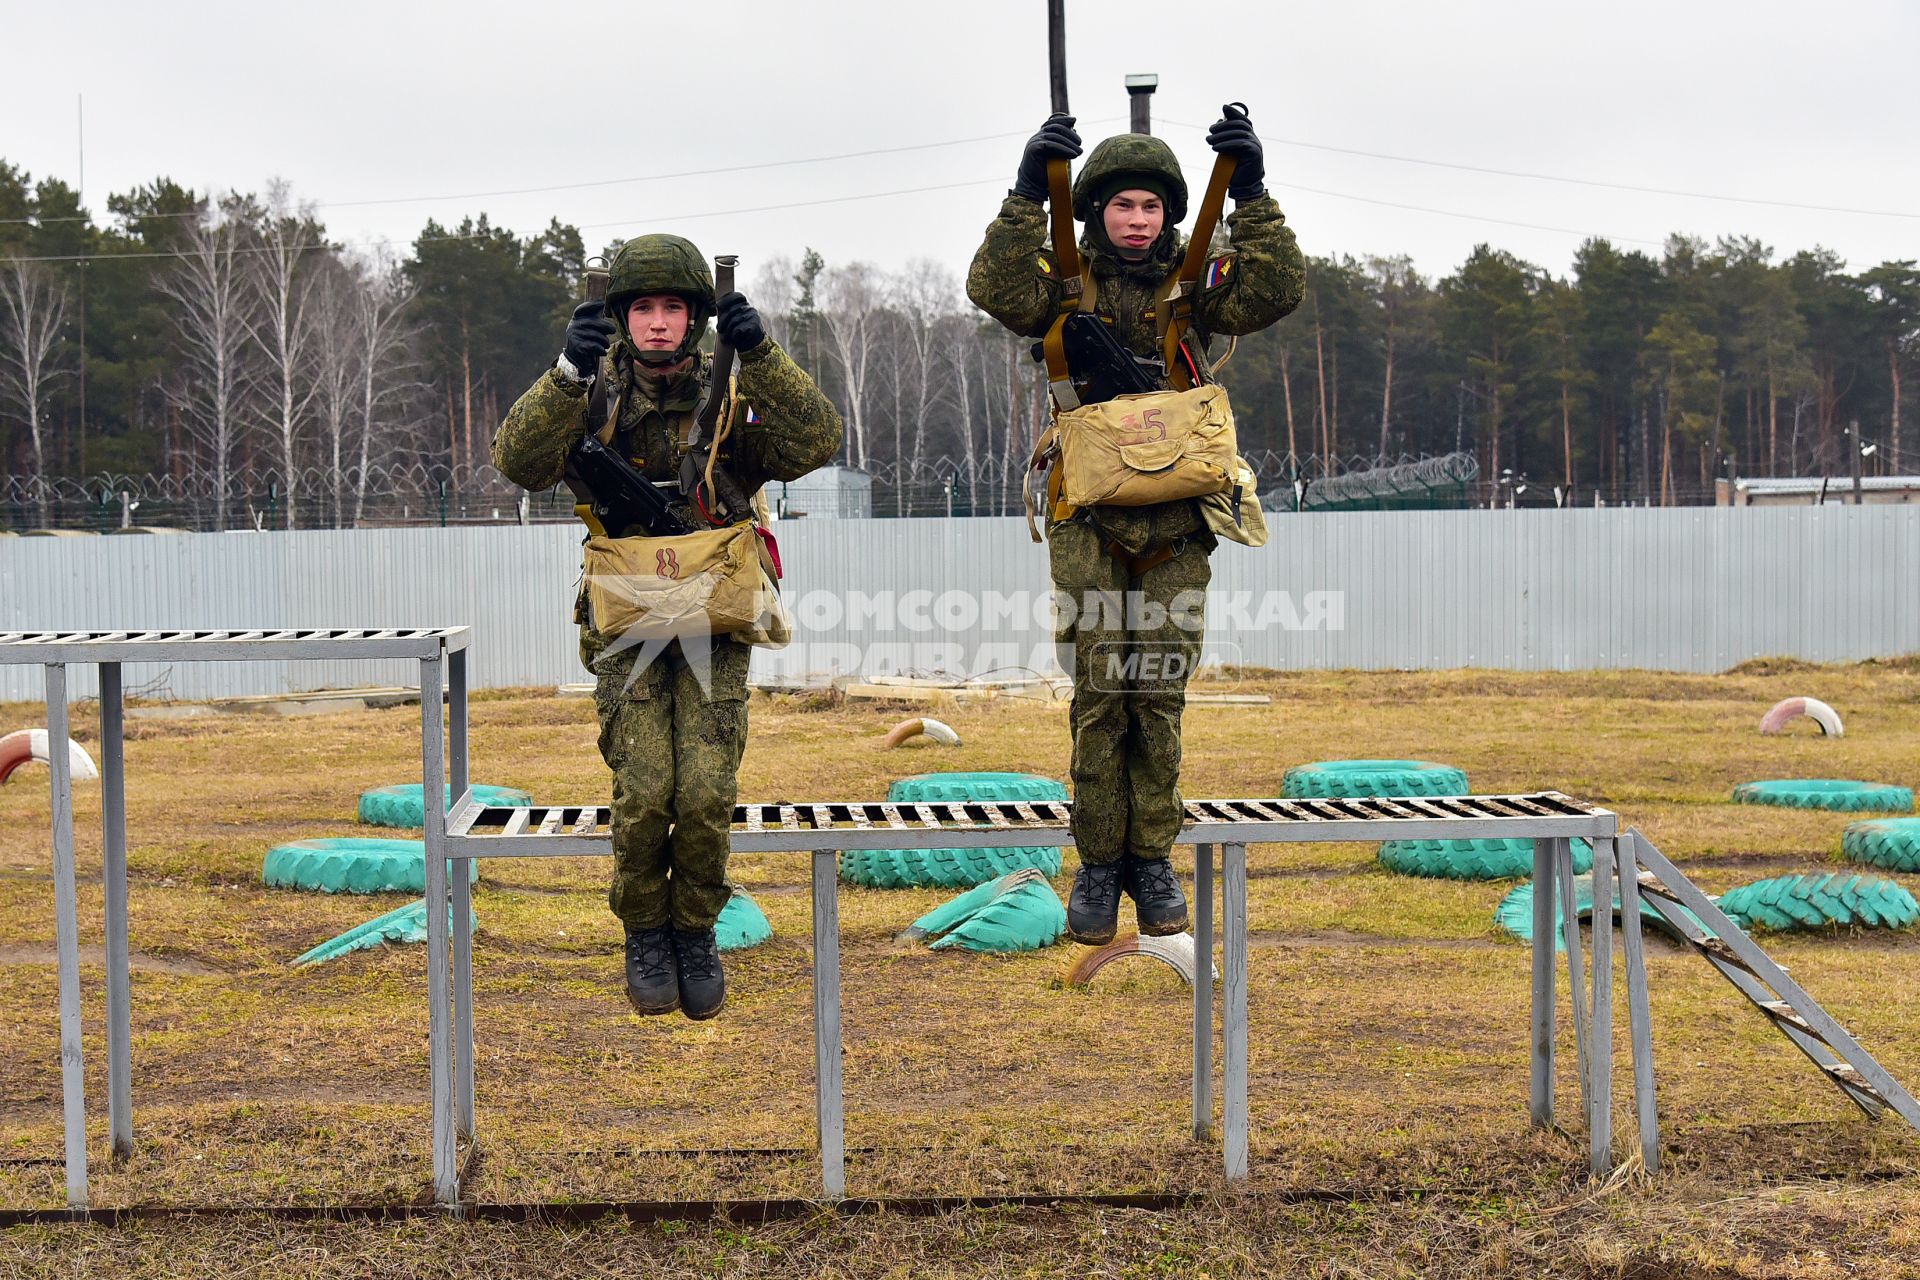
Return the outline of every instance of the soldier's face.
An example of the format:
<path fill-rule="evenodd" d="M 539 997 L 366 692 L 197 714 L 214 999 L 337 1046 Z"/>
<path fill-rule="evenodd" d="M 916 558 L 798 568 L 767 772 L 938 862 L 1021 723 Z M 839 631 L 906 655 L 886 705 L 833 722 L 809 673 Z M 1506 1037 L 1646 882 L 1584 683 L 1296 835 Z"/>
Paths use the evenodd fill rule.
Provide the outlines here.
<path fill-rule="evenodd" d="M 675 295 L 642 295 L 632 302 L 627 313 L 627 327 L 637 348 L 642 351 L 671 352 L 678 349 L 686 334 L 690 319 L 690 314 L 685 300 Z"/>
<path fill-rule="evenodd" d="M 1165 211 L 1160 196 L 1142 189 L 1128 189 L 1115 194 L 1105 205 L 1103 211 L 1104 225 L 1109 241 L 1124 254 L 1144 254 L 1159 235 L 1164 225 Z"/>

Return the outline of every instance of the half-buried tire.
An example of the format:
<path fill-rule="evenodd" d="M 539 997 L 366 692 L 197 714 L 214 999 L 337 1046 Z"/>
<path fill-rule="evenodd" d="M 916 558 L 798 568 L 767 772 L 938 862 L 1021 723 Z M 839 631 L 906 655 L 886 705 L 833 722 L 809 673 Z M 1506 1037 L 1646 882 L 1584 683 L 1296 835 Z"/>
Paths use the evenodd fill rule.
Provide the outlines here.
<path fill-rule="evenodd" d="M 264 855 L 262 879 L 267 886 L 336 893 L 424 892 L 425 848 L 421 840 L 343 838 L 305 840 L 277 846 Z M 477 860 L 468 860 L 470 879 L 477 880 Z"/>
<path fill-rule="evenodd" d="M 1329 799 L 1375 797 L 1417 797 L 1464 795 L 1470 793 L 1465 771 L 1445 764 L 1413 760 L 1356 759 L 1313 762 L 1288 769 L 1283 779 L 1283 797 L 1291 799 Z"/>
<path fill-rule="evenodd" d="M 1895 871 L 1920 873 L 1920 818 L 1896 818 L 1862 821 L 1849 824 L 1842 835 L 1842 850 L 1846 859 Z"/>
<path fill-rule="evenodd" d="M 402 784 L 368 790 L 360 795 L 358 807 L 359 821 L 371 825 L 408 829 L 421 829 L 424 825 L 423 788 L 421 784 Z M 512 788 L 475 784 L 471 789 L 474 801 L 485 805 L 523 806 L 532 804 L 531 794 Z M 446 803 L 452 803 L 451 790 L 448 786 Z"/>
<path fill-rule="evenodd" d="M 1839 779 L 1780 779 L 1749 782 L 1735 786 L 1732 795 L 1733 802 L 1798 808 L 1853 812 L 1911 812 L 1915 803 L 1912 789 L 1888 784 Z"/>
<path fill-rule="evenodd" d="M 1828 873 L 1768 878 L 1734 889 L 1719 897 L 1718 904 L 1742 929 L 1780 931 L 1825 929 L 1840 926 L 1871 928 L 1905 928 L 1920 918 L 1920 905 L 1907 889 L 1887 879 L 1842 873 Z"/>
<path fill-rule="evenodd" d="M 1470 840 L 1406 840 L 1382 842 L 1378 860 L 1389 870 L 1403 875 L 1460 880 L 1491 880 L 1531 877 L 1534 865 L 1533 841 L 1526 839 L 1478 839 Z M 1593 864 L 1590 842 L 1577 839 L 1572 841 L 1573 868 L 1577 874 L 1589 873 Z"/>
<path fill-rule="evenodd" d="M 847 850 L 840 855 L 840 875 L 848 883 L 875 888 L 935 887 L 961 889 L 979 885 L 1030 867 L 1049 878 L 1058 875 L 1062 864 L 1061 850 L 1055 846 L 1021 846 L 989 849 L 965 848 L 874 850 Z M 950 802 L 1067 801 L 1067 788 L 1056 780 L 1034 775 L 999 772 L 926 773 L 898 780 L 888 788 L 889 802 Z"/>

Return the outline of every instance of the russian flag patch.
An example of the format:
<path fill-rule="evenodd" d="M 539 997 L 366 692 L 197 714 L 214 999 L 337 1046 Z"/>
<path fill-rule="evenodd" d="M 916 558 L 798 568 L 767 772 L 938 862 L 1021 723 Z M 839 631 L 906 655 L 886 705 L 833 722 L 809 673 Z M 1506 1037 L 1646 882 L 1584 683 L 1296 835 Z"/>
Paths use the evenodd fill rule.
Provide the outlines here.
<path fill-rule="evenodd" d="M 745 421 L 746 425 L 753 425 L 757 424 L 761 421 L 754 407 L 749 403 L 747 407 Z"/>
<path fill-rule="evenodd" d="M 1226 255 L 1212 260 L 1208 266 L 1203 285 L 1204 289 L 1212 289 L 1226 282 L 1231 275 L 1234 265 L 1234 256 Z"/>

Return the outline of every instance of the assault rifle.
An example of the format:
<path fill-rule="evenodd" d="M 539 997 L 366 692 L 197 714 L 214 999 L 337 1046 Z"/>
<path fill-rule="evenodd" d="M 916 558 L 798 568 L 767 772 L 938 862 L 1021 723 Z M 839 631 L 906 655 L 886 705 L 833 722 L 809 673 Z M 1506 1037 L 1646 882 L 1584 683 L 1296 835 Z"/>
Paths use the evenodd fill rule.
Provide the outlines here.
<path fill-rule="evenodd" d="M 1126 349 L 1113 334 L 1107 323 L 1093 313 L 1077 312 L 1065 317 L 1061 335 L 1068 371 L 1080 404 L 1101 403 L 1121 395 L 1148 393 L 1166 389 L 1155 373 L 1159 361 L 1142 361 Z M 1035 361 L 1045 363 L 1044 344 L 1036 343 L 1031 350 Z"/>
<path fill-rule="evenodd" d="M 641 536 L 659 537 L 685 535 L 693 529 L 673 511 L 670 496 L 617 453 L 590 434 L 573 448 L 569 461 L 569 483 L 577 475 L 580 483 L 575 488 L 610 537 Z"/>

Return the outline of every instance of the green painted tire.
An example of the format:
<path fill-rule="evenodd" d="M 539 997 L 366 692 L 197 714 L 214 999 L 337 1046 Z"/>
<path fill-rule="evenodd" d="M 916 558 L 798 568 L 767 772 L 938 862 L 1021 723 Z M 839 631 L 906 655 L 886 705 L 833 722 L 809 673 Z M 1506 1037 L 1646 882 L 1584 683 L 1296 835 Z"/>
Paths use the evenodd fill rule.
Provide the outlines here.
<path fill-rule="evenodd" d="M 715 925 L 717 946 L 720 951 L 731 951 L 748 949 L 766 942 L 772 935 L 772 928 L 764 912 L 748 894 L 736 889 L 721 911 Z"/>
<path fill-rule="evenodd" d="M 1844 873 L 1827 873 L 1769 878 L 1736 888 L 1721 896 L 1718 904 L 1742 929 L 1779 931 L 1824 929 L 1839 926 L 1871 928 L 1905 928 L 1920 918 L 1920 905 L 1908 890 L 1891 880 Z"/>
<path fill-rule="evenodd" d="M 419 840 L 356 838 L 303 840 L 271 848 L 263 859 L 262 880 L 267 886 L 334 893 L 424 892 L 425 859 L 423 842 Z M 477 881 L 477 860 L 468 860 L 470 882 Z M 454 864 L 449 860 L 449 875 Z"/>
<path fill-rule="evenodd" d="M 402 784 L 368 790 L 360 795 L 358 806 L 358 818 L 363 823 L 385 827 L 419 829 L 424 826 L 423 788 L 421 784 Z M 512 788 L 474 784 L 471 789 L 474 801 L 487 805 L 522 806 L 532 804 L 531 794 Z M 449 804 L 452 799 L 450 785 L 447 789 Z"/>
<path fill-rule="evenodd" d="M 1524 839 L 1478 839 L 1470 840 L 1406 840 L 1382 842 L 1378 860 L 1391 872 L 1412 876 L 1460 880 L 1490 880 L 1531 877 L 1534 864 L 1533 841 Z M 1588 840 L 1572 840 L 1572 855 L 1575 874 L 1587 874 L 1592 868 L 1592 851 Z"/>
<path fill-rule="evenodd" d="M 1911 812 L 1915 803 L 1912 789 L 1896 785 L 1839 779 L 1782 779 L 1743 783 L 1734 788 L 1732 798 L 1735 803 L 1762 804 L 1786 807 L 1852 812 Z"/>
<path fill-rule="evenodd" d="M 1035 870 L 1029 869 L 983 884 L 919 917 L 901 936 L 902 940 L 917 941 L 933 938 L 928 947 L 934 950 L 960 948 L 980 953 L 1003 954 L 1043 949 L 1057 941 L 1066 928 L 1065 909 L 1049 883 Z"/>
<path fill-rule="evenodd" d="M 1529 881 L 1512 889 L 1496 907 L 1493 920 L 1500 929 L 1523 941 L 1531 941 L 1533 934 L 1533 908 L 1535 884 Z M 1593 909 L 1593 882 L 1591 876 L 1581 876 L 1575 880 L 1576 913 L 1582 921 L 1591 921 Z M 1677 940 L 1682 938 L 1669 922 L 1644 897 L 1639 905 L 1643 927 L 1651 927 Z M 1564 916 L 1555 902 L 1555 951 L 1565 950 L 1558 929 Z M 1622 904 L 1617 886 L 1613 896 L 1614 915 L 1617 922 Z M 1697 927 L 1710 936 L 1714 933 L 1688 911 Z"/>
<path fill-rule="evenodd" d="M 1063 856 L 1058 846 L 1025 846 L 987 849 L 954 849 L 848 850 L 840 855 L 840 876 L 850 884 L 876 888 L 934 887 L 964 890 L 1031 867 L 1049 878 L 1059 875 Z M 896 781 L 889 787 L 887 800 L 901 802 L 932 802 L 1068 800 L 1067 788 L 1056 780 L 1034 775 L 1002 772 L 954 772 L 916 775 Z"/>
<path fill-rule="evenodd" d="M 1862 821 L 1849 824 L 1842 834 L 1842 852 L 1847 859 L 1895 871 L 1920 873 L 1920 818 L 1896 818 Z"/>
<path fill-rule="evenodd" d="M 1467 776 L 1463 770 L 1447 765 L 1424 761 L 1359 759 L 1316 762 L 1289 768 L 1283 778 L 1283 797 L 1293 799 L 1332 799 L 1336 798 L 1449 796 L 1470 794 Z"/>

